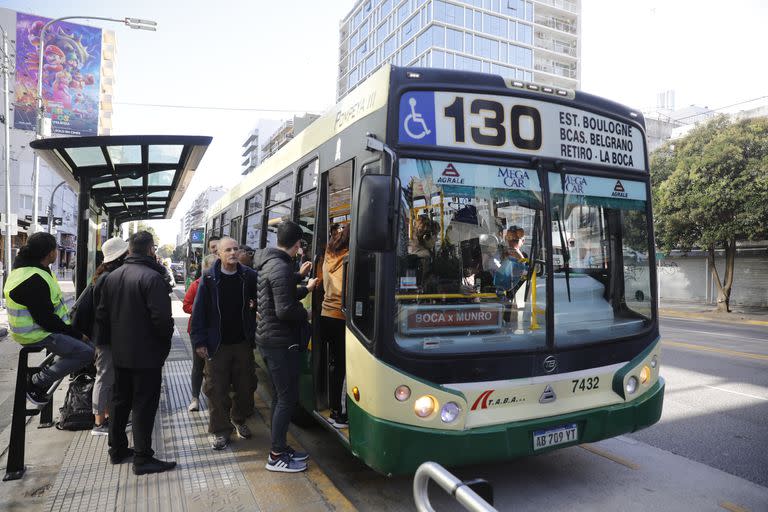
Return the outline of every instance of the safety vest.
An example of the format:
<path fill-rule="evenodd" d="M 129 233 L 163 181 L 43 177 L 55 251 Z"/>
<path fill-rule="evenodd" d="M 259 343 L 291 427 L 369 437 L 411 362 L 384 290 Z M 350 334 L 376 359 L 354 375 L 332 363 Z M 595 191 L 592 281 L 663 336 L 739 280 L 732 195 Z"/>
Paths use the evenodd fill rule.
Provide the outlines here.
<path fill-rule="evenodd" d="M 63 299 L 63 295 L 56 279 L 52 274 L 36 267 L 22 267 L 13 270 L 9 275 L 4 288 L 7 308 L 9 325 L 13 338 L 19 343 L 24 345 L 39 342 L 51 334 L 35 323 L 27 307 L 14 301 L 10 296 L 10 292 L 28 279 L 35 275 L 42 277 L 48 285 L 50 292 L 50 297 L 55 313 L 65 324 L 70 325 L 69 311 Z"/>

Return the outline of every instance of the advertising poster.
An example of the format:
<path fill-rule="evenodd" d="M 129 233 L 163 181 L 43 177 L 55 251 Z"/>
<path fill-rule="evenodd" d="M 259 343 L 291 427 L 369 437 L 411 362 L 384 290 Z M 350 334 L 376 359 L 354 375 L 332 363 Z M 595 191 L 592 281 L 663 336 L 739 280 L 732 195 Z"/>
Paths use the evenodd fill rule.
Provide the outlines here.
<path fill-rule="evenodd" d="M 59 22 L 47 27 L 45 36 L 42 81 L 43 101 L 52 125 L 52 133 L 75 136 L 97 136 L 100 86 L 99 79 L 102 34 L 101 29 L 64 22 Z M 38 83 L 38 63 L 42 28 L 49 19 L 17 12 L 16 49 L 16 81 L 14 119 L 14 128 L 34 131 L 36 122 L 35 101 Z"/>

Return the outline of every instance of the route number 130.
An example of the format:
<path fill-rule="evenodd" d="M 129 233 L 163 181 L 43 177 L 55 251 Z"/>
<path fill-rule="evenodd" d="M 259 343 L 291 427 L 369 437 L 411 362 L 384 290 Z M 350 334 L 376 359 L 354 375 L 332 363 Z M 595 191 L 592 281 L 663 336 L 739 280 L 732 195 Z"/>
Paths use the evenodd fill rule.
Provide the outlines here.
<path fill-rule="evenodd" d="M 481 99 L 474 99 L 470 105 L 470 113 L 481 115 L 484 125 L 479 127 L 469 126 L 472 140 L 478 145 L 501 147 L 507 144 L 506 108 L 502 104 L 496 101 Z M 540 149 L 542 142 L 541 117 L 539 111 L 533 107 L 522 105 L 512 105 L 509 114 L 510 121 L 509 130 L 512 144 L 519 149 L 534 150 Z M 444 117 L 453 119 L 455 139 L 458 143 L 466 143 L 464 109 L 464 97 L 455 97 L 455 101 L 444 109 Z"/>

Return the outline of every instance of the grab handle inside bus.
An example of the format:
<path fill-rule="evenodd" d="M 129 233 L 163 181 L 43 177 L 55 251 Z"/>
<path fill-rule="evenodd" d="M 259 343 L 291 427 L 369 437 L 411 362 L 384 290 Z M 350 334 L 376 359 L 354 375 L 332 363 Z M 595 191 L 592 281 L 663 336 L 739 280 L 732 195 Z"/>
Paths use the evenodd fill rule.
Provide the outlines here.
<path fill-rule="evenodd" d="M 347 285 L 348 281 L 347 276 L 349 261 L 349 257 L 348 255 L 343 258 L 342 269 L 342 282 L 341 305 L 341 310 L 344 315 L 347 316 Z"/>

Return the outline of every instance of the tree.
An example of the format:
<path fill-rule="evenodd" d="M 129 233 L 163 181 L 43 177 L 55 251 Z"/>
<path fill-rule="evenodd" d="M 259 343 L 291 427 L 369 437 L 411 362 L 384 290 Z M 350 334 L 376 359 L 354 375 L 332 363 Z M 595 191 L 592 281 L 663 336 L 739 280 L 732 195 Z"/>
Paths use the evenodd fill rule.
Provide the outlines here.
<path fill-rule="evenodd" d="M 142 221 L 140 221 L 136 223 L 132 222 L 129 222 L 128 229 L 128 236 L 132 235 L 138 231 L 146 231 L 153 235 L 156 244 L 160 240 L 155 231 L 154 228 Z M 137 225 L 139 229 L 133 229 Z"/>
<path fill-rule="evenodd" d="M 174 250 L 172 256 L 172 261 L 183 261 L 185 257 L 185 246 L 183 245 L 178 245 Z"/>
<path fill-rule="evenodd" d="M 171 244 L 165 244 L 161 246 L 156 250 L 157 257 L 158 256 L 164 260 L 167 258 L 171 258 L 171 256 L 174 252 L 175 246 Z"/>
<path fill-rule="evenodd" d="M 656 239 L 659 247 L 666 250 L 677 249 L 686 251 L 698 246 L 707 251 L 709 266 L 718 289 L 717 310 L 730 312 L 730 300 L 733 282 L 737 243 L 748 240 L 765 239 L 768 234 L 768 117 L 733 122 L 724 116 L 718 116 L 707 123 L 694 129 L 685 137 L 667 144 L 655 152 L 651 158 Z M 714 263 L 716 248 L 724 249 L 726 258 L 724 275 L 722 281 Z"/>

